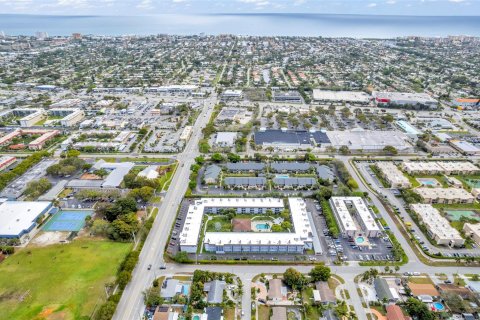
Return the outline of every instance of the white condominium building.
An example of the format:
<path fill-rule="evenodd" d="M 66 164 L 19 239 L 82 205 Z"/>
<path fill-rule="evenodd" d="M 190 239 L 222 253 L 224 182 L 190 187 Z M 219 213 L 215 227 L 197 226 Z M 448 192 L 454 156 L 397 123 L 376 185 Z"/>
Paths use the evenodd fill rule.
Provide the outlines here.
<path fill-rule="evenodd" d="M 418 216 L 422 224 L 424 224 L 431 238 L 435 241 L 437 245 L 459 246 L 463 245 L 465 241 L 457 230 L 451 226 L 447 219 L 442 216 L 438 210 L 429 204 L 411 204 L 410 206 L 411 210 L 415 212 Z"/>
<path fill-rule="evenodd" d="M 480 223 L 473 224 L 469 223 L 465 223 L 463 229 L 463 230 L 465 233 L 465 235 L 471 237 L 476 243 L 480 245 Z"/>
<path fill-rule="evenodd" d="M 205 232 L 203 244 L 206 251 L 217 253 L 251 252 L 266 253 L 302 253 L 307 249 L 313 249 L 313 240 L 312 227 L 306 209 L 306 204 L 302 198 L 289 198 L 288 202 L 292 219 L 293 231 L 289 232 Z M 235 209 L 238 214 L 264 214 L 269 210 L 275 213 L 279 213 L 285 208 L 283 199 L 271 198 L 206 198 L 197 200 L 190 206 L 187 213 L 186 220 L 179 238 L 181 251 L 192 253 L 197 252 L 199 238 L 201 231 L 204 213 L 217 214 L 226 209 Z"/>
<path fill-rule="evenodd" d="M 385 180 L 389 183 L 392 188 L 410 188 L 411 184 L 409 180 L 398 168 L 393 162 L 386 162 L 382 161 L 376 163 L 376 167 L 378 168 L 382 175 Z"/>
<path fill-rule="evenodd" d="M 413 189 L 415 190 L 413 191 L 420 195 L 424 203 L 437 204 L 448 204 L 461 203 L 466 204 L 474 202 L 474 196 L 462 188 L 438 188 L 421 187 Z"/>
<path fill-rule="evenodd" d="M 342 236 L 347 237 L 365 236 L 370 237 L 376 237 L 380 236 L 381 231 L 368 207 L 365 202 L 361 197 L 332 197 L 329 201 L 333 212 L 341 230 Z"/>
<path fill-rule="evenodd" d="M 465 174 L 465 175 L 478 173 L 480 170 L 476 165 L 467 161 L 407 161 L 402 164 L 403 169 L 408 173 L 413 175 L 418 174 L 443 174 L 447 175 L 456 174 Z"/>

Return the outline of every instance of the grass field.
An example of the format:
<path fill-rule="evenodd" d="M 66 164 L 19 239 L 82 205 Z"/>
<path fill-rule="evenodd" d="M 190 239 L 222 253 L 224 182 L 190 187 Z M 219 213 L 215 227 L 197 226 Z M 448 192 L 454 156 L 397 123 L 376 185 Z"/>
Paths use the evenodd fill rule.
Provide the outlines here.
<path fill-rule="evenodd" d="M 434 284 L 430 277 L 410 277 L 408 280 L 409 282 L 417 284 Z"/>
<path fill-rule="evenodd" d="M 258 320 L 269 320 L 270 318 L 270 307 L 269 307 L 265 305 L 259 305 L 258 308 Z"/>
<path fill-rule="evenodd" d="M 130 244 L 93 240 L 78 240 L 69 244 L 61 245 L 56 245 L 40 248 L 26 248 L 15 254 L 0 264 L 0 319 L 33 320 L 55 320 L 88 319 L 95 307 L 96 303 L 105 298 L 104 284 L 113 281 L 119 265 L 131 248 Z"/>

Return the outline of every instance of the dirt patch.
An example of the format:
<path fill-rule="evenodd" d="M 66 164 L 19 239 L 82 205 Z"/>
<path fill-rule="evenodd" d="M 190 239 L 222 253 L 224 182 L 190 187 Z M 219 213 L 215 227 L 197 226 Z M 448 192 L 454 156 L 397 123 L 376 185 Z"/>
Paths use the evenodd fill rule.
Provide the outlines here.
<path fill-rule="evenodd" d="M 43 247 L 44 246 L 52 245 L 53 244 L 57 244 L 66 241 L 70 232 L 64 232 L 56 231 L 52 232 L 48 231 L 50 232 L 39 232 L 35 238 L 30 242 L 30 245 Z"/>
<path fill-rule="evenodd" d="M 48 318 L 47 316 L 47 320 L 60 320 L 71 319 L 71 317 L 69 317 L 65 311 L 60 311 L 62 312 L 56 312 L 51 315 Z"/>
<path fill-rule="evenodd" d="M 102 178 L 97 175 L 89 173 L 85 173 L 81 175 L 80 179 L 83 180 L 102 180 Z"/>
<path fill-rule="evenodd" d="M 59 310 L 59 306 L 50 306 L 45 308 L 35 319 L 50 320 L 61 320 L 70 319 L 65 311 L 61 310 Z"/>
<path fill-rule="evenodd" d="M 47 308 L 43 310 L 39 315 L 39 317 L 43 317 L 44 318 L 50 316 L 54 311 L 54 309 L 52 308 Z"/>

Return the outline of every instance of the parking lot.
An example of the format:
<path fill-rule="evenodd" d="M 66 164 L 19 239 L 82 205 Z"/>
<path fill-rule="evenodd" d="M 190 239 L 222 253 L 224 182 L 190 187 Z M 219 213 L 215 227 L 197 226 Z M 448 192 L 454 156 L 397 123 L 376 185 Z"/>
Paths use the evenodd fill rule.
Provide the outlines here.
<path fill-rule="evenodd" d="M 318 202 L 308 199 L 307 202 L 307 206 L 312 215 L 317 232 L 324 251 L 324 256 L 328 257 L 332 260 L 340 259 L 346 261 L 359 261 L 382 260 L 393 260 L 393 256 L 391 253 L 391 243 L 388 237 L 372 238 L 367 239 L 371 246 L 359 246 L 355 244 L 353 239 L 341 238 L 333 238 L 330 234 L 320 206 Z"/>

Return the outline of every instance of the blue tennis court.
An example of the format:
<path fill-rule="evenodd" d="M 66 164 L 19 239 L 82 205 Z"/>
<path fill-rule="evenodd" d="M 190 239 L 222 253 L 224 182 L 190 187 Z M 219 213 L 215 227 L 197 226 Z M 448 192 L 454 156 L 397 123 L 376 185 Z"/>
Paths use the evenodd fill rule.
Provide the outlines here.
<path fill-rule="evenodd" d="M 85 219 L 88 215 L 92 215 L 93 211 L 89 210 L 72 210 L 68 211 L 60 210 L 47 222 L 43 228 L 44 231 L 78 231 L 84 227 L 85 223 Z"/>

